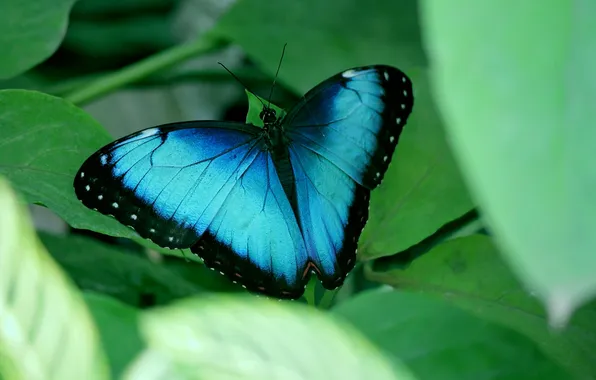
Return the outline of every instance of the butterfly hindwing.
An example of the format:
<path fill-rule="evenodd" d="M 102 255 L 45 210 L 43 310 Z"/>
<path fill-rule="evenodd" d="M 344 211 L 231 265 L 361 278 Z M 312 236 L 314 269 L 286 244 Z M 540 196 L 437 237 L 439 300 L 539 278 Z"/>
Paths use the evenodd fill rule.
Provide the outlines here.
<path fill-rule="evenodd" d="M 231 279 L 242 283 L 249 289 L 281 298 L 297 298 L 302 295 L 309 273 L 306 272 L 308 259 L 303 239 L 290 204 L 279 179 L 270 152 L 261 152 L 232 189 L 224 206 L 216 216 L 209 229 L 192 249 L 202 257 L 207 265 L 230 275 Z"/>
<path fill-rule="evenodd" d="M 355 264 L 358 238 L 367 220 L 370 197 L 370 190 L 356 183 L 346 174 L 325 158 L 299 145 L 290 147 L 290 156 L 295 177 L 298 212 L 298 219 L 309 256 L 324 287 L 328 289 L 333 289 L 342 284 L 344 280 Z"/>
<path fill-rule="evenodd" d="M 113 216 L 122 223 L 133 227 L 142 237 L 149 238 L 162 247 L 189 248 L 203 258 L 206 264 L 223 272 L 232 279 L 256 291 L 270 290 L 281 296 L 300 295 L 306 280 L 303 275 L 307 262 L 306 250 L 295 218 L 273 166 L 270 154 L 266 152 L 258 128 L 240 124 L 205 122 L 189 122 L 148 129 L 124 138 L 106 146 L 87 159 L 77 174 L 74 185 L 78 198 L 88 207 Z"/>
<path fill-rule="evenodd" d="M 346 173 L 356 182 L 372 190 L 380 184 L 387 169 L 402 130 L 413 107 L 413 93 L 411 81 L 402 71 L 389 66 L 378 65 L 351 69 L 336 75 L 316 86 L 305 95 L 302 101 L 291 110 L 285 120 L 289 135 L 295 144 L 299 144 L 324 157 Z"/>

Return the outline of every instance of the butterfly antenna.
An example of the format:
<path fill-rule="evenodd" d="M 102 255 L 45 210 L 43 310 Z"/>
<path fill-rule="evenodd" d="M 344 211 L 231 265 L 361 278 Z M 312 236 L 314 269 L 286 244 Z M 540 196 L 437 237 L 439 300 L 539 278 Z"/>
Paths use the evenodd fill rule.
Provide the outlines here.
<path fill-rule="evenodd" d="M 284 57 L 287 44 L 286 42 L 283 47 L 282 53 L 279 61 L 278 66 L 274 79 L 270 92 L 270 94 L 268 100 L 268 108 L 269 106 L 270 108 L 272 95 L 275 87 L 277 78 L 279 73 L 282 62 Z"/>
<path fill-rule="evenodd" d="M 252 94 L 260 101 L 264 108 L 266 107 L 264 103 L 258 95 L 257 95 L 247 86 L 232 72 L 222 63 L 220 62 L 217 63 L 220 65 L 231 75 L 248 91 Z"/>

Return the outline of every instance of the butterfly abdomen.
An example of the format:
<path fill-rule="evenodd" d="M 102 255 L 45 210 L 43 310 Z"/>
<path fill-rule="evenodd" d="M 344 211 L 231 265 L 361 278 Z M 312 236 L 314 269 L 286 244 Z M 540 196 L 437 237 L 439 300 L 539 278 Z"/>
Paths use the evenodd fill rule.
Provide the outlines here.
<path fill-rule="evenodd" d="M 289 149 L 285 147 L 273 156 L 276 170 L 285 193 L 295 213 L 299 212 L 298 211 L 296 196 L 296 192 L 295 177 L 292 168 L 292 166 L 289 155 Z"/>

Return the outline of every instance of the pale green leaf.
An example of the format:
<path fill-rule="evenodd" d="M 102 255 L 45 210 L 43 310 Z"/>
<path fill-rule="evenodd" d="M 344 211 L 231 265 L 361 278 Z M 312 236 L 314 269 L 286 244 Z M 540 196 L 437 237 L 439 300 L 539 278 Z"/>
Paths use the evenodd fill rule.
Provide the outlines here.
<path fill-rule="evenodd" d="M 505 256 L 521 279 L 548 305 L 554 323 L 564 322 L 575 307 L 593 297 L 596 292 L 596 235 L 593 230 L 596 214 L 594 155 L 596 136 L 596 106 L 596 72 L 593 67 L 596 60 L 596 3 L 588 1 L 567 1 L 547 0 L 537 5 L 531 2 L 509 0 L 494 2 L 470 0 L 424 0 L 421 5 L 426 28 L 426 41 L 433 64 L 434 83 L 439 106 L 445 118 L 455 152 L 464 173 Z"/>
<path fill-rule="evenodd" d="M 153 370 L 148 372 L 146 366 L 135 363 L 134 369 L 128 373 L 128 378 L 144 373 L 146 379 L 163 378 L 158 374 L 169 373 L 168 378 L 203 379 L 310 379 L 340 379 L 344 380 L 370 378 L 377 380 L 392 379 L 412 379 L 411 375 L 398 362 L 392 366 L 373 346 L 347 326 L 314 309 L 299 305 L 245 297 L 220 297 L 207 299 L 191 299 L 179 302 L 167 307 L 145 312 L 142 318 L 141 327 L 150 349 L 141 359 Z M 146 360 L 152 356 L 156 356 L 155 360 Z"/>
<path fill-rule="evenodd" d="M 13 193 L 6 180 L 0 178 L 0 274 L 0 352 L 9 365 L 0 364 L 0 378 L 11 379 L 108 379 L 108 369 L 96 328 L 80 294 L 49 256 L 35 235 L 25 209 Z"/>

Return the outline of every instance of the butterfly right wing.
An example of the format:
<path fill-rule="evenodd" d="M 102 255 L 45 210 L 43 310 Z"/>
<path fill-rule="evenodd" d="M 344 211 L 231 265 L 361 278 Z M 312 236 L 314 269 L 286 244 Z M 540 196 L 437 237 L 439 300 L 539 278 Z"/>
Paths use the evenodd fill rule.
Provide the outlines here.
<path fill-rule="evenodd" d="M 310 90 L 304 97 L 288 114 L 283 121 L 289 140 L 290 159 L 296 185 L 297 216 L 311 260 L 318 275 L 325 287 L 331 289 L 341 284 L 355 264 L 357 244 L 368 217 L 370 191 L 380 184 L 388 167 L 402 130 L 413 107 L 413 96 L 412 83 L 402 71 L 389 66 L 377 65 L 347 70 L 328 79 Z"/>
<path fill-rule="evenodd" d="M 150 239 L 162 247 L 177 248 L 189 248 L 202 257 L 207 265 L 254 290 L 287 297 L 302 293 L 305 280 L 306 253 L 296 220 L 259 133 L 259 128 L 245 124 L 213 122 L 188 122 L 148 129 L 123 138 L 102 148 L 86 160 L 75 177 L 74 185 L 77 196 L 86 206 L 107 215 L 112 215 L 123 224 L 133 227 L 142 237 Z"/>

